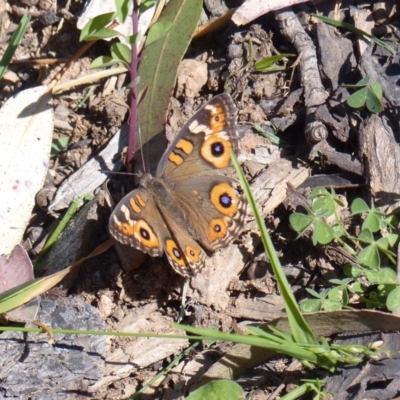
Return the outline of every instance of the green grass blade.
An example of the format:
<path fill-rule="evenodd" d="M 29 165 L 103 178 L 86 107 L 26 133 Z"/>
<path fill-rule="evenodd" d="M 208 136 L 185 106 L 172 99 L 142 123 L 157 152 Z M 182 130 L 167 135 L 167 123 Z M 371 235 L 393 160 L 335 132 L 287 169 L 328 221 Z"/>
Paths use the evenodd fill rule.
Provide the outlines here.
<path fill-rule="evenodd" d="M 265 250 L 268 255 L 272 267 L 278 283 L 279 288 L 283 297 L 287 314 L 293 337 L 297 343 L 304 343 L 317 344 L 318 342 L 302 315 L 283 270 L 270 237 L 267 231 L 263 218 L 242 170 L 239 165 L 236 156 L 232 153 L 232 161 L 237 173 L 245 194 L 253 211 L 260 233 L 264 246 Z"/>
<path fill-rule="evenodd" d="M 331 25 L 336 26 L 334 27 L 344 28 L 355 33 L 359 35 L 370 39 L 376 43 L 378 45 L 384 48 L 393 55 L 397 54 L 396 53 L 394 49 L 379 39 L 366 32 L 361 30 L 350 24 L 345 22 L 336 20 L 326 17 L 315 14 L 309 14 L 314 17 L 315 17 L 328 24 Z"/>
<path fill-rule="evenodd" d="M 14 33 L 6 50 L 5 51 L 3 56 L 0 61 L 0 80 L 1 80 L 8 67 L 15 52 L 25 32 L 27 27 L 30 20 L 30 15 L 24 15 L 20 21 L 17 29 Z"/>

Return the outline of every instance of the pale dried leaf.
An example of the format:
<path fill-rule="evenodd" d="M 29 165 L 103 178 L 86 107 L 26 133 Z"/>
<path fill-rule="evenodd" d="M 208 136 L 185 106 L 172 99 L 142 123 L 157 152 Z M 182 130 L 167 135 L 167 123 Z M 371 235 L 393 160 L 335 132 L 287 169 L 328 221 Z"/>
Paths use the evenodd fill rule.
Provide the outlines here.
<path fill-rule="evenodd" d="M 271 11 L 273 11 L 288 7 L 297 4 L 305 3 L 310 0 L 273 0 L 269 1 L 261 0 L 246 0 L 236 11 L 232 17 L 232 21 L 238 26 L 247 24 L 261 16 Z"/>
<path fill-rule="evenodd" d="M 22 91 L 8 100 L 0 111 L 0 170 L 2 174 L 0 178 L 0 216 L 1 220 L 0 227 L 0 254 L 8 254 L 21 240 L 31 215 L 35 202 L 35 195 L 42 187 L 47 173 L 53 130 L 53 110 L 48 104 L 52 94 L 47 93 L 47 85 L 34 88 Z"/>

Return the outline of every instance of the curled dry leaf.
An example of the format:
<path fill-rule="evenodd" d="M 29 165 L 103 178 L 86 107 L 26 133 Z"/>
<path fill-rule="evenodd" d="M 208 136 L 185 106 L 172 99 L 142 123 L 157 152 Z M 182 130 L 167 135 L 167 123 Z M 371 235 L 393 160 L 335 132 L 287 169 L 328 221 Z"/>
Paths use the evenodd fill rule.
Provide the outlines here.
<path fill-rule="evenodd" d="M 4 256 L 0 258 L 0 293 L 33 279 L 34 278 L 33 271 L 33 267 L 30 259 L 25 249 L 20 245 L 16 245 L 8 258 Z"/>

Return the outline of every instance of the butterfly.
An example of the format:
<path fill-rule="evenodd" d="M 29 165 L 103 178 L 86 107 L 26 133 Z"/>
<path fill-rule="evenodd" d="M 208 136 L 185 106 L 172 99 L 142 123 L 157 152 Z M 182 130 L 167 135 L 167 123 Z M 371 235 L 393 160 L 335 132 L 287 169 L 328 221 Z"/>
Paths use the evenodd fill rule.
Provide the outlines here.
<path fill-rule="evenodd" d="M 224 170 L 231 166 L 230 151 L 237 152 L 238 142 L 235 120 L 236 107 L 228 94 L 221 94 L 213 98 L 188 121 L 167 149 L 160 160 L 155 175 L 144 173 L 140 179 L 139 188 L 130 192 L 119 202 L 110 216 L 109 229 L 112 236 L 120 243 L 130 245 L 152 256 L 161 256 L 165 253 L 173 269 L 179 274 L 186 277 L 195 276 L 203 267 L 207 256 L 206 251 L 215 251 L 224 247 L 237 237 L 243 227 L 247 204 L 246 200 L 236 189 L 237 181 L 223 174 Z"/>

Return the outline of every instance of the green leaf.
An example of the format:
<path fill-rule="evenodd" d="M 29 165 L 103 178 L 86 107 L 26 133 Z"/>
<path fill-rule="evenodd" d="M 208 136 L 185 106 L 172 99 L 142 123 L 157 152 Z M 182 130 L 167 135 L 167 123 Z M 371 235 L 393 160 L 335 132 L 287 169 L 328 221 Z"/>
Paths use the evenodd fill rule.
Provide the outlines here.
<path fill-rule="evenodd" d="M 114 60 L 112 57 L 106 56 L 101 56 L 92 61 L 93 62 L 89 65 L 91 69 L 108 67 L 109 66 L 116 64 L 120 63 L 119 62 L 118 60 Z"/>
<path fill-rule="evenodd" d="M 120 34 L 119 32 L 112 29 L 106 28 L 116 17 L 118 15 L 114 12 L 104 14 L 100 15 L 88 21 L 82 30 L 80 36 L 80 41 L 90 41 L 108 38 L 110 37 L 119 36 Z"/>
<path fill-rule="evenodd" d="M 382 237 L 377 240 L 376 243 L 380 250 L 387 250 L 389 245 L 389 242 L 387 237 Z"/>
<path fill-rule="evenodd" d="M 325 187 L 321 186 L 317 186 L 311 191 L 310 196 L 309 194 L 310 199 L 317 199 L 315 198 L 330 196 L 330 194 L 328 190 Z"/>
<path fill-rule="evenodd" d="M 387 268 L 383 268 L 378 272 L 377 277 L 377 283 L 380 284 L 394 284 L 398 283 L 397 277 L 395 272 L 390 268 L 386 267 Z"/>
<path fill-rule="evenodd" d="M 120 60 L 121 61 L 129 68 L 132 58 L 131 49 L 127 46 L 125 44 L 119 43 L 115 43 L 111 45 L 111 53 L 112 57 L 116 60 Z"/>
<path fill-rule="evenodd" d="M 389 234 L 387 237 L 389 245 L 389 247 L 393 247 L 398 243 L 399 239 L 399 235 L 397 234 L 391 233 L 393 234 Z"/>
<path fill-rule="evenodd" d="M 147 46 L 153 43 L 166 36 L 170 30 L 171 30 L 173 25 L 172 22 L 168 21 L 159 21 L 153 25 L 150 29 L 148 33 L 147 39 L 145 45 Z"/>
<path fill-rule="evenodd" d="M 373 82 L 371 85 L 371 91 L 374 93 L 378 100 L 381 100 L 383 95 L 382 87 L 381 86 L 379 82 Z"/>
<path fill-rule="evenodd" d="M 370 212 L 367 216 L 365 220 L 362 225 L 362 229 L 367 229 L 372 232 L 378 232 L 380 228 L 380 224 L 381 216 L 380 218 L 375 214 L 372 212 Z"/>
<path fill-rule="evenodd" d="M 302 301 L 300 304 L 300 310 L 304 313 L 306 313 L 317 312 L 321 310 L 322 300 L 316 299 L 309 299 Z"/>
<path fill-rule="evenodd" d="M 266 71 L 272 66 L 284 58 L 296 57 L 295 56 L 295 54 L 280 54 L 278 55 L 270 56 L 262 59 L 255 63 L 254 66 L 255 70 L 259 72 L 263 72 Z"/>
<path fill-rule="evenodd" d="M 377 283 L 377 279 L 378 271 L 374 270 L 365 270 L 364 272 L 369 282 L 373 285 Z"/>
<path fill-rule="evenodd" d="M 303 232 L 310 227 L 314 220 L 313 218 L 307 215 L 299 213 L 294 213 L 290 215 L 289 220 L 291 226 L 295 231 L 299 233 Z"/>
<path fill-rule="evenodd" d="M 352 94 L 347 100 L 347 104 L 351 107 L 357 109 L 363 107 L 366 103 L 368 97 L 369 89 L 365 87 L 361 89 Z"/>
<path fill-rule="evenodd" d="M 333 229 L 327 224 L 323 221 L 319 220 L 315 220 L 315 228 L 313 234 L 313 242 L 315 246 L 317 242 L 324 245 L 330 243 L 333 239 L 334 238 Z"/>
<path fill-rule="evenodd" d="M 342 308 L 342 304 L 341 302 L 327 299 L 323 301 L 323 309 L 326 311 L 334 311 L 341 310 Z"/>
<path fill-rule="evenodd" d="M 362 273 L 363 272 L 362 269 L 356 266 L 350 264 L 346 264 L 343 270 L 345 275 L 350 277 L 353 278 L 358 278 Z"/>
<path fill-rule="evenodd" d="M 342 303 L 343 303 L 344 296 L 345 296 L 347 292 L 344 286 L 341 285 L 330 290 L 328 294 L 328 299 Z"/>
<path fill-rule="evenodd" d="M 16 30 L 14 32 L 0 61 L 0 80 L 1 80 L 8 67 L 9 64 L 21 40 L 24 35 L 30 20 L 30 15 L 24 15 L 21 19 Z"/>
<path fill-rule="evenodd" d="M 133 9 L 132 8 L 133 0 L 115 0 L 116 8 L 117 13 L 119 22 L 122 24 L 124 23 L 129 14 L 129 11 Z"/>
<path fill-rule="evenodd" d="M 318 344 L 318 341 L 301 313 L 288 281 L 275 250 L 271 239 L 266 228 L 264 219 L 262 215 L 251 191 L 250 187 L 234 153 L 231 150 L 231 155 L 232 163 L 235 169 L 241 184 L 243 190 L 247 198 L 252 210 L 259 229 L 264 247 L 277 281 L 279 289 L 283 298 L 287 315 L 293 338 L 296 343 L 309 344 Z M 307 357 L 299 357 L 304 359 Z"/>
<path fill-rule="evenodd" d="M 187 49 L 199 21 L 202 9 L 202 0 L 171 0 L 160 15 L 159 21 L 170 23 L 172 27 L 168 34 L 161 39 L 145 47 L 142 54 L 138 73 L 140 80 L 138 87 L 138 93 L 147 93 L 139 105 L 140 126 L 143 140 L 141 145 L 145 144 L 154 136 L 163 132 L 169 103 L 172 90 L 175 86 L 178 67 L 181 60 Z"/>
<path fill-rule="evenodd" d="M 349 286 L 349 287 L 352 292 L 358 294 L 358 295 L 362 295 L 365 293 L 366 289 L 365 285 L 364 285 L 360 282 L 356 282 Z"/>
<path fill-rule="evenodd" d="M 366 266 L 372 269 L 376 269 L 379 268 L 380 264 L 380 256 L 376 246 L 372 245 L 365 247 L 365 249 L 361 250 L 357 257 L 357 261 L 362 265 Z"/>
<path fill-rule="evenodd" d="M 360 198 L 356 198 L 353 202 L 351 206 L 351 211 L 353 216 L 354 215 L 364 213 L 366 213 L 370 211 L 370 209 L 366 202 L 362 199 Z"/>
<path fill-rule="evenodd" d="M 55 156 L 66 148 L 69 142 L 70 137 L 61 137 L 53 140 L 52 143 L 50 155 L 51 158 Z"/>
<path fill-rule="evenodd" d="M 363 229 L 358 237 L 359 240 L 368 243 L 372 243 L 374 242 L 374 238 L 370 230 L 368 229 Z"/>
<path fill-rule="evenodd" d="M 386 308 L 387 306 L 388 310 L 393 312 L 393 311 L 397 310 L 400 306 L 400 287 L 397 287 L 389 293 L 387 297 L 386 304 Z"/>
<path fill-rule="evenodd" d="M 361 88 L 367 86 L 368 82 L 369 84 L 370 79 L 369 77 L 365 77 L 363 78 L 355 84 L 351 85 L 349 84 L 347 85 L 343 85 L 343 87 L 350 88 Z"/>
<path fill-rule="evenodd" d="M 326 217 L 333 215 L 335 211 L 335 204 L 331 197 L 321 197 L 316 200 L 313 204 L 312 209 L 314 213 L 314 214 L 317 218 Z"/>
<path fill-rule="evenodd" d="M 342 279 L 330 279 L 329 282 L 334 284 L 337 285 L 345 285 L 349 284 L 352 280 L 352 278 L 344 278 Z"/>
<path fill-rule="evenodd" d="M 313 296 L 317 298 L 322 298 L 319 293 L 314 290 L 310 288 L 306 288 L 306 291 Z"/>
<path fill-rule="evenodd" d="M 240 385 L 232 381 L 228 380 L 216 380 L 206 384 L 193 392 L 185 399 L 190 400 L 205 400 L 203 399 L 212 400 L 239 400 L 245 398 L 243 390 Z"/>
<path fill-rule="evenodd" d="M 159 0 L 145 0 L 140 3 L 139 12 L 141 14 L 142 14 L 147 10 L 154 6 Z"/>
<path fill-rule="evenodd" d="M 283 142 L 275 133 L 267 131 L 257 124 L 254 124 L 253 127 L 254 130 L 259 134 L 263 136 L 268 139 L 271 143 L 278 145 L 281 145 Z"/>
<path fill-rule="evenodd" d="M 375 42 L 377 44 L 384 48 L 393 55 L 397 54 L 396 53 L 395 50 L 388 45 L 384 42 L 382 40 L 378 39 L 370 34 L 357 28 L 350 24 L 342 21 L 336 20 L 326 17 L 314 14 L 309 14 L 329 24 L 337 27 L 341 27 L 347 29 L 360 35 L 368 38 Z"/>
<path fill-rule="evenodd" d="M 377 95 L 374 89 L 373 91 L 372 88 L 368 88 L 368 94 L 366 102 L 366 106 L 369 111 L 373 113 L 378 113 L 382 111 L 383 110 L 383 106 L 381 100 L 381 95 L 379 98 Z M 380 90 L 381 94 L 382 93 L 382 89 L 378 83 Z M 378 88 L 377 91 L 379 92 Z M 377 84 L 376 81 L 375 84 Z"/>
<path fill-rule="evenodd" d="M 131 45 L 137 44 L 139 40 L 138 41 L 139 37 L 139 35 L 137 32 L 136 34 L 128 36 L 127 38 L 126 36 L 126 41 Z"/>

